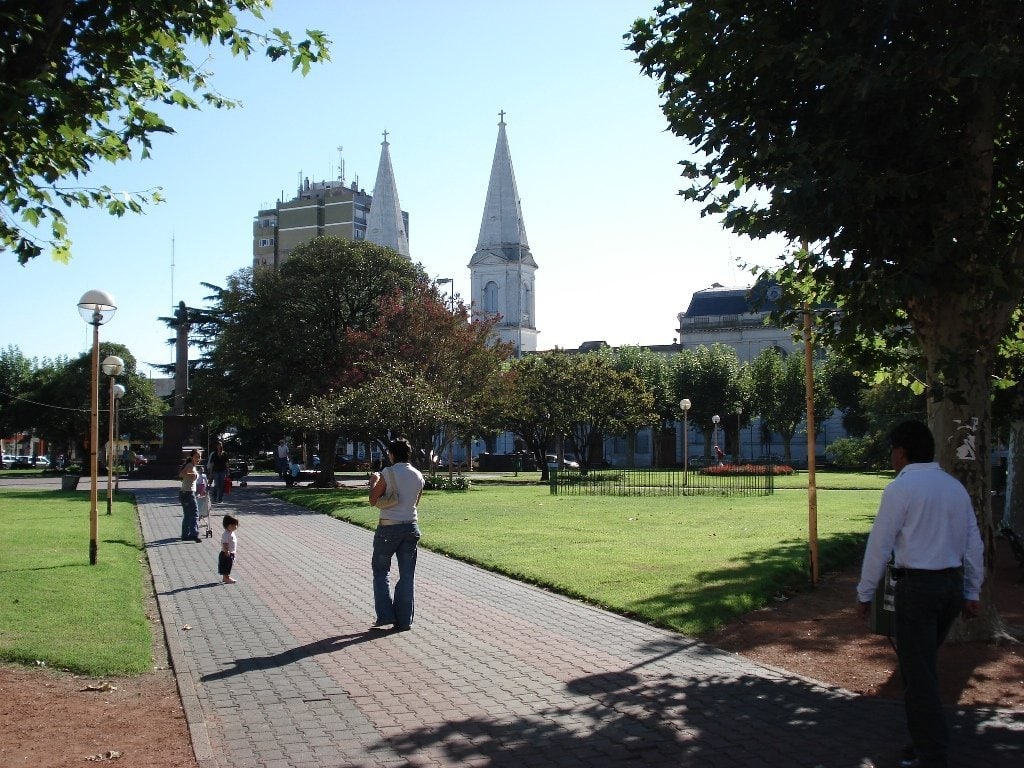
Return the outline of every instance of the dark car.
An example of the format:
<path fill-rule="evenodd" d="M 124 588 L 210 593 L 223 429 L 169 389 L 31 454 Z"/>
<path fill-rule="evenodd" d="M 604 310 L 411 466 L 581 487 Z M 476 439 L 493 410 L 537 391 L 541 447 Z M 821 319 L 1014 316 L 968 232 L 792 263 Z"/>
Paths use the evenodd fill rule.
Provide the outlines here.
<path fill-rule="evenodd" d="M 356 470 L 358 467 L 358 462 L 351 455 L 335 455 L 335 470 Z"/>
<path fill-rule="evenodd" d="M 10 466 L 15 469 L 31 469 L 33 466 L 33 461 L 30 456 L 20 455 L 14 457 L 14 461 Z"/>

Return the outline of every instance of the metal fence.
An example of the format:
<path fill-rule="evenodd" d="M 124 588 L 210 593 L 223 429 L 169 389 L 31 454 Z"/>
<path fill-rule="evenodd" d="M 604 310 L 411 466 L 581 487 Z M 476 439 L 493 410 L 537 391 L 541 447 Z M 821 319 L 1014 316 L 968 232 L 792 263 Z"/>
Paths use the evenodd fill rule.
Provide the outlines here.
<path fill-rule="evenodd" d="M 551 495 L 675 496 L 706 495 L 738 496 L 772 495 L 774 491 L 774 464 L 737 466 L 729 465 L 715 466 L 703 469 L 690 469 L 687 473 L 681 469 L 629 468 L 577 469 L 559 469 L 549 466 L 549 484 Z"/>

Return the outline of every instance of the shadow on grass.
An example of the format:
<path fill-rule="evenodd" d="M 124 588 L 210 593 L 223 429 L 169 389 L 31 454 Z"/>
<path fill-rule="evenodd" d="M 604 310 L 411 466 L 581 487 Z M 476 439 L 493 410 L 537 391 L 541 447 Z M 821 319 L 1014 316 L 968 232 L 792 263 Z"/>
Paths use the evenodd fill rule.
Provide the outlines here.
<path fill-rule="evenodd" d="M 689 626 L 695 634 L 702 635 L 714 630 L 723 623 L 765 605 L 776 595 L 788 595 L 809 585 L 809 553 L 807 541 L 801 539 L 784 541 L 769 549 L 752 552 L 721 567 L 697 572 L 691 582 L 680 582 L 670 591 L 650 596 L 627 607 L 630 612 L 662 626 L 678 630 Z M 856 561 L 861 556 L 867 533 L 840 533 L 819 540 L 819 562 L 828 562 L 830 569 L 842 567 Z"/>

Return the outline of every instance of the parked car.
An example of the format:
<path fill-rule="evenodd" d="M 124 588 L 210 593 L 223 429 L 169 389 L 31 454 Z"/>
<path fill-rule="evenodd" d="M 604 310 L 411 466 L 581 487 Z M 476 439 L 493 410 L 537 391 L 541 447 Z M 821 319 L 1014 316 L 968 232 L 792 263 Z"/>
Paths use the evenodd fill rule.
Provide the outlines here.
<path fill-rule="evenodd" d="M 11 467 L 17 469 L 30 469 L 33 465 L 32 457 L 25 455 L 19 455 L 14 457 L 13 456 L 14 461 Z"/>
<path fill-rule="evenodd" d="M 51 464 L 50 460 L 45 456 L 39 456 L 34 459 L 34 466 L 38 468 L 46 469 L 50 468 Z"/>
<path fill-rule="evenodd" d="M 0 468 L 5 469 L 11 468 L 14 462 L 14 456 L 6 454 L 2 454 L 2 459 L 0 459 Z"/>
<path fill-rule="evenodd" d="M 563 457 L 561 467 L 567 469 L 579 469 L 579 463 L 576 461 L 568 457 Z M 558 460 L 557 456 L 553 454 L 546 454 L 545 459 L 548 464 L 557 464 Z"/>
<path fill-rule="evenodd" d="M 351 455 L 340 454 L 335 456 L 335 470 L 354 470 L 358 468 L 358 463 Z"/>

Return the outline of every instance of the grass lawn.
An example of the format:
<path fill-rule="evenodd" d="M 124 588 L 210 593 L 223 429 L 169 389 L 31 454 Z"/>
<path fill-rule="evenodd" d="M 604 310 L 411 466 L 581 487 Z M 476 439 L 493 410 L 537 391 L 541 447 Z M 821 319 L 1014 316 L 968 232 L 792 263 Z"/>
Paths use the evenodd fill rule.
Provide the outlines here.
<path fill-rule="evenodd" d="M 424 547 L 691 635 L 702 635 L 786 591 L 807 584 L 809 571 L 807 499 L 796 483 L 770 497 L 601 497 L 551 496 L 546 485 L 478 485 L 468 492 L 426 491 L 420 507 Z M 819 568 L 824 572 L 842 567 L 859 559 L 886 477 L 832 474 L 818 486 Z M 274 496 L 371 528 L 378 515 L 366 502 L 366 491 L 299 489 L 274 490 Z"/>
<path fill-rule="evenodd" d="M 0 659 L 30 664 L 40 661 L 50 666 L 92 675 L 143 673 L 152 667 L 151 627 L 145 615 L 143 569 L 145 558 L 134 505 L 126 494 L 116 496 L 111 517 L 106 515 L 106 498 L 101 499 L 99 514 L 98 563 L 89 566 L 89 497 L 81 492 L 0 490 Z"/>

